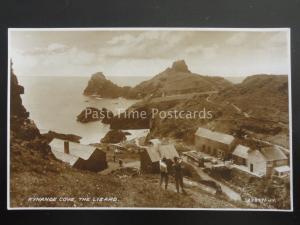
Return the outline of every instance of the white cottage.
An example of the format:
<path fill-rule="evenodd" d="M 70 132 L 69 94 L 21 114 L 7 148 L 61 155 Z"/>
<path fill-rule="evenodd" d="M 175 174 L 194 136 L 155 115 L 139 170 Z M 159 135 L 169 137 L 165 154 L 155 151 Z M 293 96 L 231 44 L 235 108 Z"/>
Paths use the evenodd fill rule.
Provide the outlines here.
<path fill-rule="evenodd" d="M 52 153 L 57 159 L 62 161 L 68 164 L 72 167 L 85 170 L 89 170 L 98 172 L 107 168 L 106 153 L 100 149 L 92 146 L 79 144 L 80 143 L 71 142 L 64 140 L 54 138 L 49 144 L 51 148 Z"/>
<path fill-rule="evenodd" d="M 274 147 L 270 147 L 264 148 L 260 151 L 256 150 L 253 150 L 246 146 L 238 145 L 235 149 L 232 154 L 233 162 L 237 165 L 236 168 L 255 174 L 259 176 L 270 176 L 273 174 L 277 175 L 278 174 L 282 175 L 287 174 L 288 169 L 288 159 L 283 152 L 279 149 Z"/>

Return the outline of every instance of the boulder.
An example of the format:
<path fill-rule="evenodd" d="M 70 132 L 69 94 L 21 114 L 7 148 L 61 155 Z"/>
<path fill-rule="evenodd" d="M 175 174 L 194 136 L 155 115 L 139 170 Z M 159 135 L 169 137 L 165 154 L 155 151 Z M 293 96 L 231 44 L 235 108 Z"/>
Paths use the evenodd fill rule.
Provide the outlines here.
<path fill-rule="evenodd" d="M 93 107 L 86 107 L 77 117 L 77 121 L 81 122 L 82 123 L 86 123 L 96 121 L 98 121 L 102 119 L 100 116 L 101 114 L 101 110 L 98 109 Z"/>
<path fill-rule="evenodd" d="M 58 133 L 54 131 L 50 131 L 47 133 L 42 135 L 49 144 L 54 138 L 56 138 L 66 140 L 73 142 L 75 142 L 80 143 L 80 139 L 83 138 L 77 135 L 71 134 L 66 134 Z"/>
<path fill-rule="evenodd" d="M 33 140 L 33 139 L 41 137 L 40 131 L 39 130 L 36 126 L 33 120 L 25 119 L 21 125 L 19 127 L 18 132 L 16 132 L 17 139 L 18 138 L 25 140 Z"/>
<path fill-rule="evenodd" d="M 88 107 L 82 111 L 77 117 L 77 121 L 82 122 L 80 123 L 85 123 L 102 120 L 103 123 L 108 124 L 109 124 L 114 115 L 113 115 L 112 111 L 108 110 L 105 108 L 103 108 L 100 110 L 96 108 L 92 107 Z"/>
<path fill-rule="evenodd" d="M 126 136 L 124 132 L 120 130 L 110 130 L 105 136 L 105 137 L 101 139 L 101 142 L 104 143 L 118 143 L 126 140 Z"/>

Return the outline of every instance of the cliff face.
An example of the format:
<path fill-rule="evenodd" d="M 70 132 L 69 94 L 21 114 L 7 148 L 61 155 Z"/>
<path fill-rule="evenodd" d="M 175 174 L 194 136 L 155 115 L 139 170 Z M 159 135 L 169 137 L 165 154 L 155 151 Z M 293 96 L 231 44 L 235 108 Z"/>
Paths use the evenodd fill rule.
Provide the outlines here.
<path fill-rule="evenodd" d="M 39 131 L 33 121 L 29 119 L 29 111 L 28 113 L 22 103 L 21 94 L 24 94 L 24 90 L 23 86 L 20 86 L 17 78 L 13 71 L 11 71 L 11 103 L 10 101 L 11 107 L 10 119 L 11 135 L 11 139 L 18 138 L 26 140 L 31 140 L 37 138 L 41 136 Z"/>
<path fill-rule="evenodd" d="M 22 103 L 21 94 L 24 94 L 24 90 L 23 86 L 20 86 L 18 82 L 18 80 L 15 74 L 11 70 L 11 117 L 12 117 L 24 118 L 25 119 L 29 117 L 29 113 L 26 110 Z"/>
<path fill-rule="evenodd" d="M 178 60 L 180 61 L 175 61 L 172 65 L 172 69 L 176 70 L 174 71 L 183 72 L 190 73 L 190 72 L 187 65 L 186 64 L 184 60 Z"/>

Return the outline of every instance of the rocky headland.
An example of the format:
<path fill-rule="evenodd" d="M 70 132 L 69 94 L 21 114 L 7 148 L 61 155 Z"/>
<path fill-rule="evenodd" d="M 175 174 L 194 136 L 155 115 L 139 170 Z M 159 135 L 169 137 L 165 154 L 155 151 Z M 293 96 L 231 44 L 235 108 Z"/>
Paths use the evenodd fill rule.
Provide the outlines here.
<path fill-rule="evenodd" d="M 102 119 L 102 123 L 106 124 L 110 123 L 110 122 L 114 115 L 113 116 L 113 112 L 105 108 L 102 108 L 101 110 L 94 107 L 86 107 L 77 117 L 77 121 L 82 122 L 80 123 L 85 123 L 97 121 L 101 121 Z"/>
<path fill-rule="evenodd" d="M 120 97 L 133 98 L 130 94 L 131 87 L 120 87 L 112 82 L 106 78 L 102 72 L 99 72 L 92 75 L 88 83 L 88 84 L 83 93 L 88 96 L 96 96 L 104 98 L 115 98 Z"/>
<path fill-rule="evenodd" d="M 248 76 L 242 83 L 229 85 L 224 88 L 220 87 L 217 92 L 206 93 L 196 92 L 192 94 L 179 94 L 172 98 L 167 96 L 163 97 L 156 97 L 144 98 L 139 102 L 130 107 L 126 112 L 127 114 L 133 111 L 147 111 L 146 118 L 136 118 L 134 119 L 126 117 L 124 113 L 119 116 L 115 116 L 110 123 L 112 129 L 141 129 L 150 128 L 150 137 L 171 137 L 185 140 L 188 142 L 193 142 L 192 137 L 198 126 L 203 126 L 238 136 L 242 139 L 245 135 L 252 136 L 256 138 L 269 140 L 280 145 L 288 148 L 289 144 L 288 113 L 288 79 L 287 75 L 272 75 L 261 74 L 257 75 Z M 152 116 L 151 111 L 154 107 L 162 111 L 179 110 L 190 111 L 200 111 L 204 109 L 212 111 L 213 119 L 174 119 L 170 118 L 164 119 Z M 253 143 L 247 143 L 246 144 L 253 145 Z"/>
<path fill-rule="evenodd" d="M 184 60 L 174 61 L 171 67 L 166 69 L 149 80 L 145 81 L 134 87 L 120 87 L 114 84 L 110 81 L 106 79 L 102 72 L 93 74 L 84 91 L 84 94 L 90 96 L 99 96 L 105 98 L 111 98 L 122 97 L 130 99 L 140 99 L 148 97 L 159 97 L 167 95 L 182 94 L 197 92 L 215 91 L 232 86 L 232 83 L 222 77 L 214 76 L 205 76 L 193 73 L 189 70 Z"/>

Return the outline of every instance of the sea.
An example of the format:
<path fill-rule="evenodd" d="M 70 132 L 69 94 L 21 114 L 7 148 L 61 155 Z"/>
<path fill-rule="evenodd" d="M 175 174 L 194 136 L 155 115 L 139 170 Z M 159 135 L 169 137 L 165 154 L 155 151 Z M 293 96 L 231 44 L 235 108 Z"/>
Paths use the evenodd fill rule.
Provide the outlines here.
<path fill-rule="evenodd" d="M 49 77 L 45 76 L 19 76 L 18 79 L 20 85 L 24 86 L 25 92 L 22 96 L 22 100 L 25 107 L 30 114 L 30 118 L 34 121 L 42 133 L 46 133 L 50 130 L 61 133 L 78 135 L 83 138 L 79 141 L 84 144 L 99 143 L 100 141 L 109 130 L 109 125 L 102 124 L 100 121 L 87 123 L 84 124 L 76 121 L 77 115 L 87 107 L 95 107 L 100 109 L 104 107 L 114 112 L 114 114 L 125 110 L 138 101 L 121 98 L 112 99 L 104 98 L 88 97 L 83 95 L 83 92 L 89 81 L 89 77 L 71 77 L 53 76 Z M 121 76 L 119 77 L 108 77 L 108 79 L 121 86 L 134 86 L 145 80 L 150 79 L 147 77 L 129 77 Z"/>
<path fill-rule="evenodd" d="M 123 98 L 118 98 L 112 99 L 83 96 L 83 92 L 89 81 L 90 77 L 60 76 L 18 76 L 18 78 L 20 85 L 24 86 L 25 92 L 21 97 L 25 107 L 30 114 L 30 118 L 34 121 L 42 133 L 46 133 L 50 130 L 61 133 L 78 135 L 83 138 L 79 141 L 84 144 L 99 143 L 100 141 L 110 129 L 108 125 L 101 123 L 101 121 L 86 123 L 84 124 L 76 121 L 77 115 L 87 107 L 95 107 L 99 109 L 104 107 L 110 110 L 115 114 L 122 112 L 138 101 L 136 100 L 130 100 Z M 151 78 L 144 76 L 112 76 L 106 78 L 120 86 L 131 86 L 131 87 Z M 234 83 L 238 83 L 242 81 L 242 78 L 233 77 L 236 79 L 227 79 Z M 136 135 L 140 134 L 132 134 Z"/>

